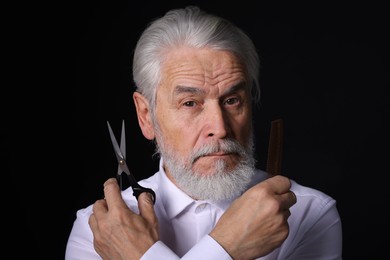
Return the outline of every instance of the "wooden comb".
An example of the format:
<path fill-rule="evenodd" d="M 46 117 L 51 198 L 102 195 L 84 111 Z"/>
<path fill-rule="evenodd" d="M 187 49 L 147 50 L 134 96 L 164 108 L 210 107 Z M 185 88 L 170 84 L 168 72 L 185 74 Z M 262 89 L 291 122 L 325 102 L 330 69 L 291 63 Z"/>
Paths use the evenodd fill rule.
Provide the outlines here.
<path fill-rule="evenodd" d="M 277 175 L 281 174 L 282 157 L 283 139 L 283 120 L 281 119 L 276 119 L 271 122 L 270 138 L 269 141 L 268 154 L 266 170 L 269 173 L 273 175 Z"/>

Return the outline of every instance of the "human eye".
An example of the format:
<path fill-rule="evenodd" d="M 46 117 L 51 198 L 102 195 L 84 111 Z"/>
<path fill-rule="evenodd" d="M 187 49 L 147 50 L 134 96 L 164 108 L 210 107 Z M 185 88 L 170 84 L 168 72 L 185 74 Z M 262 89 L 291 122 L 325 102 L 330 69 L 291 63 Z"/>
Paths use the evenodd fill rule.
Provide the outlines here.
<path fill-rule="evenodd" d="M 234 105 L 238 105 L 240 103 L 240 99 L 237 97 L 231 97 L 227 99 L 226 99 L 223 104 L 226 105 L 230 106 Z"/>
<path fill-rule="evenodd" d="M 191 101 L 187 101 L 183 102 L 183 106 L 188 107 L 192 107 L 196 106 L 196 102 L 192 100 Z"/>

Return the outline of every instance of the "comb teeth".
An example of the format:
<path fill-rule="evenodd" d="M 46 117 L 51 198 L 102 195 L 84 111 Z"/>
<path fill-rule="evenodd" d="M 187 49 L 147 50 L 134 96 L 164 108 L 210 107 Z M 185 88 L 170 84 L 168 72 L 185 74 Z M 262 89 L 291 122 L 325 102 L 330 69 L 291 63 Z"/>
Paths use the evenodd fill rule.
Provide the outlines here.
<path fill-rule="evenodd" d="M 271 122 L 271 126 L 269 144 L 268 150 L 267 167 L 266 171 L 271 174 L 273 175 L 277 175 L 281 174 L 282 155 L 283 141 L 283 120 L 281 119 L 276 119 Z"/>

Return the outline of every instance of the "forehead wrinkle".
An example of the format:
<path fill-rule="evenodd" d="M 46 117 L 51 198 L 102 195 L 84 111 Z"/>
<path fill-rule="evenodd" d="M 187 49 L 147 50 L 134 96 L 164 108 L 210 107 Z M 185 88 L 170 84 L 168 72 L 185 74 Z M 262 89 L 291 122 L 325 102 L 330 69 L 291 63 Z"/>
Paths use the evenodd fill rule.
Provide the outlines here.
<path fill-rule="evenodd" d="M 166 73 L 162 74 L 165 76 L 164 81 L 165 82 L 169 82 L 173 83 L 177 81 L 177 80 L 181 81 L 182 79 L 191 80 L 204 84 L 205 76 L 205 71 L 202 69 L 191 63 L 187 63 L 189 64 L 169 64 L 171 65 L 165 67 L 164 72 Z"/>
<path fill-rule="evenodd" d="M 219 85 L 220 83 L 224 83 L 229 85 L 229 82 L 233 81 L 243 80 L 245 76 L 245 72 L 240 64 L 234 64 L 231 68 L 221 67 L 220 69 L 216 70 L 215 69 L 210 71 L 209 72 L 206 76 L 211 85 Z"/>
<path fill-rule="evenodd" d="M 166 61 L 164 71 L 165 79 L 162 80 L 169 85 L 180 86 L 177 90 L 173 89 L 173 94 L 186 93 L 198 91 L 204 87 L 208 88 L 204 93 L 208 92 L 212 86 L 224 89 L 228 88 L 241 82 L 246 82 L 246 77 L 245 68 L 237 57 L 230 53 L 223 52 L 215 58 L 210 59 L 208 53 L 202 53 L 191 63 L 186 56 L 185 60 L 181 54 L 183 53 L 174 51 L 174 57 L 178 54 L 178 60 L 172 59 Z M 193 90 L 184 88 L 180 87 L 193 87 Z"/>

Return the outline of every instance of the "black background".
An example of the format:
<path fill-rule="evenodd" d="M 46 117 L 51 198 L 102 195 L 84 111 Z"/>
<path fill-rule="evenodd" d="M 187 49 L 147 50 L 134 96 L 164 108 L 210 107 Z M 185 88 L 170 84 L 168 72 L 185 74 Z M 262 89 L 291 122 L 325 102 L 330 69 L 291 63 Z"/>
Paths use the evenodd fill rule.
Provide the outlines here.
<path fill-rule="evenodd" d="M 125 119 L 129 164 L 136 178 L 147 177 L 156 171 L 158 161 L 152 158 L 154 146 L 143 137 L 137 123 L 131 94 L 133 90 L 131 71 L 132 51 L 140 34 L 150 20 L 163 14 L 171 8 L 194 4 L 227 18 L 246 31 L 254 41 L 259 51 L 262 63 L 261 76 L 261 105 L 255 110 L 258 167 L 265 169 L 270 122 L 274 119 L 282 117 L 285 126 L 283 164 L 283 174 L 305 185 L 322 190 L 336 199 L 343 223 L 343 259 L 383 259 L 387 255 L 388 227 L 387 207 L 389 195 L 387 162 L 388 158 L 389 48 L 389 21 L 387 8 L 374 2 L 348 4 L 325 2 L 312 4 L 254 2 L 202 1 L 104 1 L 42 2 L 16 5 L 4 31 L 10 34 L 3 41 L 8 45 L 3 51 L 11 57 L 7 67 L 14 71 L 4 93 L 3 112 L 8 122 L 4 139 L 5 177 L 12 177 L 3 181 L 4 215 L 4 232 L 10 253 L 16 257 L 26 255 L 40 259 L 63 259 L 66 242 L 78 209 L 87 206 L 102 196 L 102 183 L 116 174 L 116 163 L 107 128 L 108 119 L 119 137 L 121 121 Z"/>

